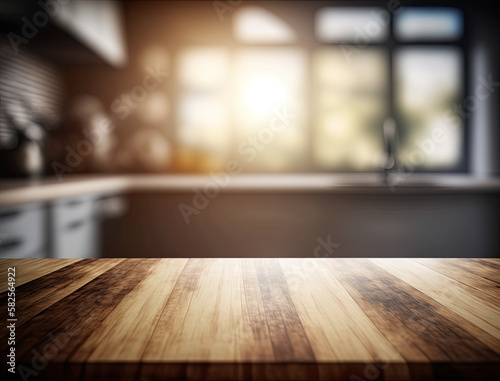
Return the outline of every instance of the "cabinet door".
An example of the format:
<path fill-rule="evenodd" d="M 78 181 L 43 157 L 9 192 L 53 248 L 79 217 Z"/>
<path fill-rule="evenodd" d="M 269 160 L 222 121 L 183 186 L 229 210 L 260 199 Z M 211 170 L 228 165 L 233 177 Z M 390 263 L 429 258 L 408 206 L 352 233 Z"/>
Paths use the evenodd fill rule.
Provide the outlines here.
<path fill-rule="evenodd" d="M 47 214 L 45 205 L 40 203 L 32 203 L 28 204 L 0 208 L 0 258 L 18 258 L 41 257 L 46 250 L 47 242 Z"/>
<path fill-rule="evenodd" d="M 59 200 L 52 203 L 51 213 L 52 219 L 52 256 L 56 258 L 90 258 L 99 256 L 98 233 L 98 222 L 95 215 L 95 203 L 96 197 L 93 195 L 86 195 Z"/>
<path fill-rule="evenodd" d="M 54 22 L 78 39 L 86 46 L 90 48 L 107 62 L 116 67 L 122 67 L 126 62 L 126 56 L 121 3 L 114 1 L 101 1 L 72 1 L 60 7 L 60 11 L 54 16 Z"/>

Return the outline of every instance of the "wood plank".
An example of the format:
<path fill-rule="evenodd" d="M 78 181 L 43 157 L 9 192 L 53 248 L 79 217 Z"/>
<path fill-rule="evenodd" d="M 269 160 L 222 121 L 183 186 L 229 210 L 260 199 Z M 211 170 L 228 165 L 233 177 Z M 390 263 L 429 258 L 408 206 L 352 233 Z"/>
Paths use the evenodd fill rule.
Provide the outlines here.
<path fill-rule="evenodd" d="M 276 271 L 269 274 L 253 260 L 191 260 L 181 275 L 142 359 L 146 363 L 170 361 L 195 362 L 200 366 L 192 365 L 187 368 L 174 366 L 167 370 L 178 377 L 183 377 L 187 374 L 203 374 L 202 379 L 211 379 L 218 380 L 229 379 L 248 372 L 260 374 L 261 378 L 278 379 L 290 371 L 290 367 L 265 365 L 261 362 L 292 361 L 287 356 L 301 356 L 304 350 L 303 341 L 298 341 L 300 335 L 291 323 L 294 317 L 291 309 L 294 305 L 280 305 L 280 316 L 276 315 L 266 303 L 265 295 L 281 292 L 286 283 L 283 275 L 275 277 Z M 144 363 L 141 375 L 151 376 L 155 369 Z M 202 364 L 207 361 L 216 361 L 221 367 L 207 367 Z M 278 341 L 286 336 L 288 346 Z M 280 271 L 279 264 L 275 262 L 271 266 Z M 251 362 L 255 365 L 249 368 L 242 364 Z M 307 365 L 298 370 L 310 369 Z M 253 307 L 257 307 L 256 311 L 249 312 Z M 268 280 L 269 275 L 273 276 L 273 281 Z"/>
<path fill-rule="evenodd" d="M 190 259 L 180 276 L 168 301 L 142 357 L 141 377 L 145 379 L 183 379 L 228 380 L 238 379 L 243 374 L 262 371 L 245 365 L 247 362 L 270 361 L 274 359 L 271 342 L 265 329 L 253 330 L 252 318 L 248 313 L 243 282 L 243 272 L 240 260 L 222 259 Z M 246 266 L 247 294 L 257 295 L 259 285 L 255 282 L 251 270 L 251 263 L 247 262 Z M 255 306 L 255 300 L 249 304 Z"/>
<path fill-rule="evenodd" d="M 19 332 L 24 332 L 25 328 L 20 328 L 32 318 L 45 310 L 65 297 L 71 294 L 117 264 L 123 261 L 123 259 L 88 259 L 75 262 L 58 270 L 36 279 L 19 287 L 16 292 L 16 303 L 17 315 L 16 330 Z M 8 331 L 4 329 L 0 335 L 0 343 L 6 342 Z M 0 297 L 0 305 L 3 302 L 7 295 L 4 292 Z M 24 346 L 25 342 L 23 341 L 21 348 Z M 61 332 L 51 334 L 57 335 Z"/>
<path fill-rule="evenodd" d="M 500 259 L 482 258 L 469 258 L 463 260 L 466 266 L 470 266 L 472 272 L 481 277 L 489 280 L 494 282 L 498 282 L 499 275 L 500 271 Z"/>
<path fill-rule="evenodd" d="M 265 310 L 258 278 L 257 271 L 253 259 L 241 259 L 244 298 L 243 311 L 244 316 L 248 316 L 248 321 L 251 331 L 241 330 L 235 333 L 227 332 L 234 340 L 241 340 L 241 336 L 247 332 L 251 333 L 254 344 L 252 350 L 260 355 L 247 356 L 248 359 L 254 358 L 256 360 L 266 360 L 275 359 L 269 329 L 266 320 Z"/>
<path fill-rule="evenodd" d="M 151 362 L 169 360 L 170 350 L 175 344 L 180 345 L 180 339 L 183 335 L 182 328 L 194 293 L 199 287 L 200 277 L 204 271 L 210 271 L 216 261 L 209 259 L 205 262 L 200 259 L 190 259 L 183 270 L 173 290 L 156 326 L 152 337 L 142 357 L 142 361 Z"/>
<path fill-rule="evenodd" d="M 468 260 L 476 261 L 480 263 L 484 263 L 487 269 L 488 268 L 494 269 L 496 270 L 500 270 L 500 258 L 468 258 Z"/>
<path fill-rule="evenodd" d="M 116 378 L 124 381 L 178 379 L 203 380 L 317 380 L 453 380 L 500 379 L 500 339 L 495 334 L 500 322 L 500 301 L 493 286 L 500 273 L 500 260 L 466 259 L 455 260 L 335 259 L 311 259 L 150 259 L 80 260 L 50 271 L 43 260 L 25 260 L 19 264 L 42 275 L 17 288 L 19 313 L 23 315 L 17 334 L 17 362 L 33 368 L 33 359 L 44 368 L 36 377 L 41 379 L 93 381 Z M 0 338 L 0 351 L 6 352 L 6 340 Z"/>
<path fill-rule="evenodd" d="M 5 292 L 8 288 L 7 281 L 7 272 L 9 267 L 16 267 L 16 282 L 15 286 L 18 287 L 35 279 L 39 278 L 64 267 L 72 264 L 81 260 L 82 259 L 49 259 L 45 258 L 43 259 L 0 259 L 0 279 L 2 280 L 0 283 L 0 293 Z"/>
<path fill-rule="evenodd" d="M 413 259 L 418 263 L 449 277 L 457 281 L 479 290 L 499 299 L 500 299 L 500 274 L 497 270 L 493 269 L 489 266 L 485 266 L 475 261 L 455 258 L 447 259 L 421 258 L 423 259 Z"/>
<path fill-rule="evenodd" d="M 270 334 L 276 360 L 278 361 L 297 362 L 315 362 L 314 354 L 290 295 L 290 290 L 280 265 L 278 261 L 274 259 L 259 259 L 255 261 L 258 279 L 260 285 L 266 319 Z"/>
<path fill-rule="evenodd" d="M 500 304 L 499 300 L 491 296 L 434 271 L 429 268 L 409 259 L 374 259 L 371 261 L 381 268 L 392 274 L 418 290 L 432 298 L 441 304 L 469 321 L 500 341 L 500 315 L 499 310 Z M 480 338 L 488 339 L 483 334 Z M 494 349 L 498 352 L 500 348 L 496 347 Z"/>
<path fill-rule="evenodd" d="M 29 325 L 25 325 L 23 329 L 18 331 L 18 344 L 17 351 L 19 361 L 31 361 L 33 357 L 33 350 L 43 354 L 46 347 L 51 349 L 55 352 L 55 356 L 49 355 L 52 361 L 63 362 L 69 358 L 73 351 L 77 349 L 110 313 L 116 306 L 147 274 L 153 264 L 159 260 L 153 259 L 129 259 L 120 263 L 53 305 L 31 319 Z M 57 340 L 53 337 L 60 337 L 59 346 L 53 346 Z"/>
<path fill-rule="evenodd" d="M 263 335 L 254 335 L 244 300 L 243 280 L 241 261 L 229 259 L 190 259 L 182 273 L 167 303 L 144 354 L 142 360 L 147 362 L 170 361 L 247 361 L 270 360 L 266 357 L 270 352 L 260 352 L 256 350 L 265 347 L 266 343 L 262 343 Z"/>
<path fill-rule="evenodd" d="M 134 289 L 129 292 L 115 308 L 90 335 L 86 341 L 79 347 L 77 352 L 71 357 L 70 361 L 75 362 L 95 361 L 100 362 L 111 361 L 133 361 L 140 359 L 151 336 L 161 313 L 188 259 L 161 259 L 158 263 L 154 264 L 150 272 Z"/>
<path fill-rule="evenodd" d="M 338 368 L 328 367 L 328 373 L 324 372 L 320 378 L 325 379 L 347 379 L 351 376 L 357 375 L 362 379 L 366 369 L 370 369 L 380 376 L 384 372 L 384 380 L 410 380 L 410 376 L 404 359 L 382 334 L 331 272 L 324 265 L 324 261 L 315 259 L 280 259 L 279 262 L 290 285 L 292 299 L 318 362 L 340 364 Z M 391 363 L 390 368 L 384 365 Z M 378 368 L 377 364 L 385 364 Z"/>
<path fill-rule="evenodd" d="M 31 281 L 22 285 L 16 289 L 16 326 L 20 327 L 36 315 L 63 298 L 89 282 L 106 271 L 122 261 L 124 259 L 105 259 L 101 260 L 93 259 L 85 259 L 83 260 L 74 262 L 44 276 Z M 0 305 L 6 305 L 7 299 L 7 291 L 0 295 Z M 0 338 L 7 334 L 5 332 L 0 332 Z"/>
<path fill-rule="evenodd" d="M 469 364 L 470 368 L 463 378 L 472 377 L 477 368 L 488 363 L 499 363 L 500 356 L 488 346 L 473 336 L 468 329 L 463 329 L 464 325 L 474 326 L 466 320 L 441 305 L 432 298 L 420 292 L 397 277 L 371 262 L 363 259 L 339 259 L 325 262 L 329 270 L 333 273 L 379 329 L 408 362 L 413 377 L 434 378 L 434 368 L 439 365 L 443 369 L 453 369 L 453 364 Z M 476 328 L 476 334 L 482 333 Z M 385 259 L 376 262 L 384 263 Z"/>

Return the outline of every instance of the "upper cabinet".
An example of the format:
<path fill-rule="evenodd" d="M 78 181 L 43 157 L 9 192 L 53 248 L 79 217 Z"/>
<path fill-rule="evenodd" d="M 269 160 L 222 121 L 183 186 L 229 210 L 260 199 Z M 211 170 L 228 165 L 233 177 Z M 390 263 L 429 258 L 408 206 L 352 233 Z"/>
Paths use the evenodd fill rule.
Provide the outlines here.
<path fill-rule="evenodd" d="M 62 28 L 77 38 L 89 48 L 93 50 L 109 63 L 114 66 L 122 66 L 126 60 L 122 12 L 121 3 L 114 1 L 97 1 L 73 0 L 61 7 L 59 12 L 54 17 L 54 22 Z"/>
<path fill-rule="evenodd" d="M 104 62 L 114 67 L 122 67 L 126 62 L 125 36 L 122 3 L 117 1 L 65 0 L 19 0 L 14 3 L 10 1 L 0 0 L 0 28 L 8 41 L 15 51 L 26 49 L 37 52 L 46 57 L 60 63 L 100 63 Z"/>

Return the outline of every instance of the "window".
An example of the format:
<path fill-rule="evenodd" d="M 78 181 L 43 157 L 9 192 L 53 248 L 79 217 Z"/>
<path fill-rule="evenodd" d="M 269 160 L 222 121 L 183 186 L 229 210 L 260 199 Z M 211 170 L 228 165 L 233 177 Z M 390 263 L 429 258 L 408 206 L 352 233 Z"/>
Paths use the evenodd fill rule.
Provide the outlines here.
<path fill-rule="evenodd" d="M 417 8 L 409 7 L 401 10 L 397 15 L 395 19 L 395 36 L 400 41 L 455 41 L 461 38 L 463 33 L 463 16 L 460 10 L 451 8 Z"/>
<path fill-rule="evenodd" d="M 381 7 L 325 7 L 314 10 L 314 28 L 309 31 L 263 6 L 241 5 L 231 14 L 232 43 L 224 45 L 206 45 L 183 47 L 177 56 L 179 91 L 176 101 L 177 141 L 180 147 L 181 170 L 212 171 L 223 169 L 228 159 L 235 158 L 246 171 L 379 171 L 386 156 L 382 126 L 387 117 L 395 118 L 398 132 L 397 158 L 400 163 L 420 171 L 460 171 L 464 162 L 464 122 L 455 114 L 453 120 L 446 116 L 461 99 L 463 91 L 463 16 L 459 9 L 436 7 L 407 7 L 393 14 Z M 429 141 L 438 135 L 442 138 L 430 148 Z"/>
<path fill-rule="evenodd" d="M 241 42 L 246 43 L 261 43 L 265 44 L 272 43 L 287 43 L 292 42 L 297 38 L 292 28 L 277 16 L 260 7 L 248 6 L 242 11 L 236 13 L 234 18 L 233 27 L 233 31 L 236 39 Z"/>
<path fill-rule="evenodd" d="M 305 52 L 297 48 L 270 48 L 242 48 L 236 52 L 235 63 L 235 86 L 236 94 L 234 101 L 236 136 L 236 153 L 243 167 L 249 170 L 270 170 L 280 171 L 300 168 L 306 158 L 307 138 L 304 95 L 306 78 L 307 56 Z M 280 113 L 293 113 L 287 121 L 280 121 L 276 119 Z M 277 127 L 272 127 L 275 122 Z"/>
<path fill-rule="evenodd" d="M 374 7 L 367 8 L 363 7 L 328 7 L 317 10 L 315 23 L 315 31 L 317 39 L 324 43 L 361 43 L 363 38 L 373 43 L 386 41 L 389 35 L 389 24 L 387 21 L 389 16 L 389 12 L 382 8 Z"/>
<path fill-rule="evenodd" d="M 445 117 L 447 110 L 451 110 L 454 104 L 458 104 L 461 91 L 461 80 L 463 76 L 461 64 L 463 58 L 460 50 L 455 47 L 416 47 L 412 46 L 399 48 L 394 55 L 396 87 L 395 107 L 399 114 L 400 139 L 399 154 L 400 161 L 407 166 L 426 168 L 453 168 L 461 159 L 462 152 L 463 124 L 461 120 L 456 123 L 449 123 Z M 444 136 L 444 141 L 440 138 L 434 143 L 439 147 L 431 148 L 430 141 L 435 138 L 437 132 Z"/>
<path fill-rule="evenodd" d="M 402 164 L 411 167 L 430 170 L 435 169 L 449 170 L 459 167 L 464 160 L 464 121 L 456 115 L 451 122 L 448 116 L 456 104 L 460 103 L 463 91 L 463 51 L 458 43 L 463 35 L 463 17 L 460 10 L 452 8 L 421 8 L 409 7 L 401 10 L 396 16 L 394 22 L 394 32 L 396 40 L 401 43 L 394 51 L 395 107 L 398 116 L 400 138 L 399 159 Z M 411 45 L 404 44 L 411 41 Z"/>
<path fill-rule="evenodd" d="M 181 94 L 178 98 L 178 143 L 181 147 L 179 158 L 183 169 L 197 171 L 207 171 L 223 167 L 229 156 L 229 148 L 231 136 L 229 114 L 227 110 L 228 99 L 227 86 L 227 77 L 230 67 L 229 50 L 224 47 L 199 47 L 186 49 L 179 55 L 178 73 L 181 90 Z"/>

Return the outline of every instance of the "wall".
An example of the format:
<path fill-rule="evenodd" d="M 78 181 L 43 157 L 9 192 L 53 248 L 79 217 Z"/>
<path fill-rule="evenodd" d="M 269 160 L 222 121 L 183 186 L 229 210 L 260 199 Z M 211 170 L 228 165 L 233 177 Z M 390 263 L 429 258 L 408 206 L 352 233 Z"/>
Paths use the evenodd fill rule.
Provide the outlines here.
<path fill-rule="evenodd" d="M 49 127 L 55 127 L 60 122 L 63 97 L 63 84 L 57 67 L 36 55 L 30 53 L 25 49 L 16 54 L 4 38 L 0 38 L 0 123 L 6 123 L 6 109 L 18 122 L 29 121 L 36 117 L 44 118 Z"/>
<path fill-rule="evenodd" d="M 43 174 L 45 168 L 44 159 L 46 148 L 44 143 L 49 132 L 58 127 L 62 119 L 63 84 L 56 66 L 25 49 L 16 53 L 0 32 L 0 176 L 37 176 Z"/>

